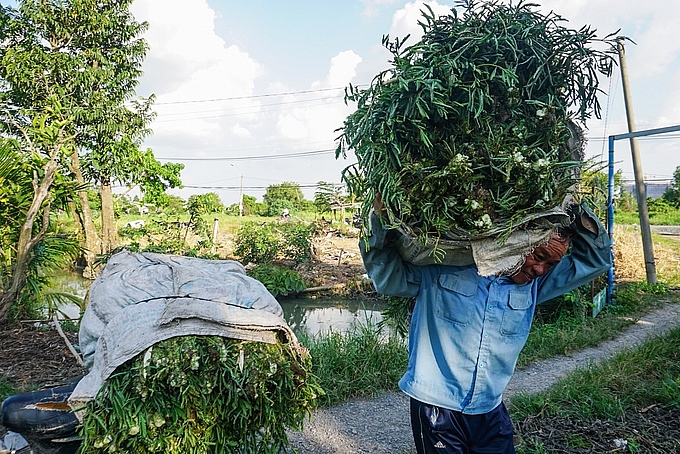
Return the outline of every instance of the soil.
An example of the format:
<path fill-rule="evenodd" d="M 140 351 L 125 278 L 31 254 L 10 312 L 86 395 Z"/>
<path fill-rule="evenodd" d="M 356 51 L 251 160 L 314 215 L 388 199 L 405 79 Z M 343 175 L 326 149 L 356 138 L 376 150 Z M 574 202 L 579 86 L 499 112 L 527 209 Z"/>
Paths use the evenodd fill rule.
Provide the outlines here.
<path fill-rule="evenodd" d="M 544 446 L 546 452 L 595 453 L 632 451 L 636 452 L 665 453 L 680 452 L 680 431 L 677 424 L 680 414 L 677 408 L 651 407 L 638 412 L 631 412 L 619 421 L 594 421 L 587 424 L 565 417 L 539 417 L 515 422 L 517 441 L 528 446 Z M 337 406 L 316 411 L 301 432 L 289 433 L 291 445 L 302 453 L 392 453 L 401 454 L 414 452 L 408 413 L 408 398 L 400 392 L 387 392 L 370 399 L 353 400 Z M 21 323 L 17 325 L 0 325 L 0 378 L 22 391 L 57 385 L 69 378 L 81 375 L 85 372 L 68 349 L 65 341 L 50 323 Z M 669 304 L 638 320 L 618 338 L 567 357 L 558 357 L 537 363 L 516 372 L 506 394 L 506 398 L 518 392 L 536 392 L 546 389 L 560 377 L 576 368 L 585 367 L 626 348 L 638 345 L 651 335 L 659 335 L 680 324 L 680 304 Z M 330 291 L 356 288 L 355 283 L 366 282 L 357 246 L 358 239 L 332 234 L 316 243 L 316 261 L 310 264 L 295 267 L 311 285 Z M 77 333 L 65 332 L 70 343 L 77 345 Z M 0 425 L 0 441 L 6 430 Z"/>

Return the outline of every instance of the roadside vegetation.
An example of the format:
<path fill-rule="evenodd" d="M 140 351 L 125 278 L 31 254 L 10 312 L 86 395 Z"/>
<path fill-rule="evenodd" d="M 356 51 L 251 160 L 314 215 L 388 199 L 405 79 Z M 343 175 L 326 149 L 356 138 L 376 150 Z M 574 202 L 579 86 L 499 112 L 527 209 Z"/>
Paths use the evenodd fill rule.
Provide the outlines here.
<path fill-rule="evenodd" d="M 521 441 L 516 451 L 521 454 L 538 454 L 552 452 L 595 453 L 605 452 L 660 453 L 678 452 L 680 448 L 680 428 L 677 423 L 680 413 L 680 328 L 676 328 L 667 335 L 650 339 L 641 346 L 620 353 L 596 366 L 578 370 L 561 379 L 548 391 L 533 395 L 519 395 L 511 399 L 511 414 Z"/>

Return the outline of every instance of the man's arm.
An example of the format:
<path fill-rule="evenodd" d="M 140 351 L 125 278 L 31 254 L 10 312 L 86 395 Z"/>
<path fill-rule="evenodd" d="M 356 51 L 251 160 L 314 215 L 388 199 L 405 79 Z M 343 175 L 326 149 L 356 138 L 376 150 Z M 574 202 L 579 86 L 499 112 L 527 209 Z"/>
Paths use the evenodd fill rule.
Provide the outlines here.
<path fill-rule="evenodd" d="M 404 297 L 413 297 L 417 295 L 421 279 L 421 269 L 404 261 L 398 253 L 391 237 L 396 232 L 385 229 L 378 213 L 384 213 L 379 195 L 374 206 L 374 211 L 370 214 L 368 236 L 360 240 L 359 246 L 366 271 L 373 282 L 377 292 L 381 294 Z"/>
<path fill-rule="evenodd" d="M 596 216 L 584 202 L 574 207 L 575 219 L 572 224 L 573 234 L 571 242 L 572 246 L 571 253 L 562 258 L 558 264 L 547 274 L 539 278 L 538 287 L 538 303 L 544 302 L 576 288 L 592 280 L 610 269 L 612 264 L 611 241 L 604 227 Z"/>

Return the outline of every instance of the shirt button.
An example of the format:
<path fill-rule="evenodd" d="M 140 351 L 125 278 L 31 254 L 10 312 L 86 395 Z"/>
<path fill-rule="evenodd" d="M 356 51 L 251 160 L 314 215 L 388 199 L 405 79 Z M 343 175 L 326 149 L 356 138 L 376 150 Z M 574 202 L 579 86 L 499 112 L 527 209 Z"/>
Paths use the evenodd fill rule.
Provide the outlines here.
<path fill-rule="evenodd" d="M 480 363 L 480 368 L 481 368 L 485 367 L 485 363 Z"/>
<path fill-rule="evenodd" d="M 485 338 L 485 339 L 489 337 L 488 334 L 484 334 L 483 338 Z"/>

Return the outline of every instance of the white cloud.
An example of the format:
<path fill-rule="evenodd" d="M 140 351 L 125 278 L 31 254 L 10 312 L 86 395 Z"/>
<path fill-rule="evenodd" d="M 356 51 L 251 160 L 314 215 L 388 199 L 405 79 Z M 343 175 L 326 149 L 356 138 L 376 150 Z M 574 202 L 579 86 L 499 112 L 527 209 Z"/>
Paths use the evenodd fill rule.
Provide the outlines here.
<path fill-rule="evenodd" d="M 232 133 L 236 136 L 243 137 L 249 137 L 251 136 L 251 132 L 246 128 L 239 124 L 234 124 L 231 129 Z"/>
<path fill-rule="evenodd" d="M 248 130 L 242 125 L 236 125 L 235 113 L 258 113 L 260 102 L 244 98 L 253 94 L 255 80 L 264 74 L 263 67 L 235 45 L 228 46 L 215 32 L 215 13 L 204 0 L 138 0 L 133 3 L 132 10 L 138 20 L 149 21 L 149 29 L 145 37 L 151 47 L 143 67 L 145 74 L 142 80 L 142 86 L 152 87 L 157 96 L 156 109 L 158 117 L 153 126 L 156 140 L 177 144 L 184 143 L 190 138 L 194 148 L 222 143 L 230 136 L 247 137 Z M 214 100 L 225 98 L 243 98 L 235 100 L 218 102 L 190 103 L 186 101 Z M 244 117 L 240 114 L 239 121 L 244 122 Z"/>
<path fill-rule="evenodd" d="M 276 126 L 278 132 L 288 139 L 305 139 L 309 132 L 303 122 L 299 120 L 292 115 L 280 115 Z"/>
<path fill-rule="evenodd" d="M 348 51 L 340 52 L 339 54 L 331 59 L 331 66 L 327 77 L 329 87 L 345 87 L 356 75 L 356 67 L 363 59 L 359 56 L 350 50 Z"/>
<path fill-rule="evenodd" d="M 378 15 L 380 11 L 381 7 L 392 4 L 397 2 L 399 0 L 361 0 L 365 7 L 362 13 L 363 16 L 370 17 L 374 17 Z"/>
<path fill-rule="evenodd" d="M 403 39 L 405 36 L 411 34 L 407 42 L 408 45 L 416 43 L 421 37 L 423 32 L 421 27 L 418 22 L 423 20 L 422 11 L 429 13 L 424 5 L 428 5 L 437 16 L 451 14 L 451 6 L 440 4 L 436 1 L 428 1 L 416 0 L 418 1 L 408 3 L 401 9 L 395 12 L 393 16 L 389 34 L 393 39 L 398 38 Z"/>

